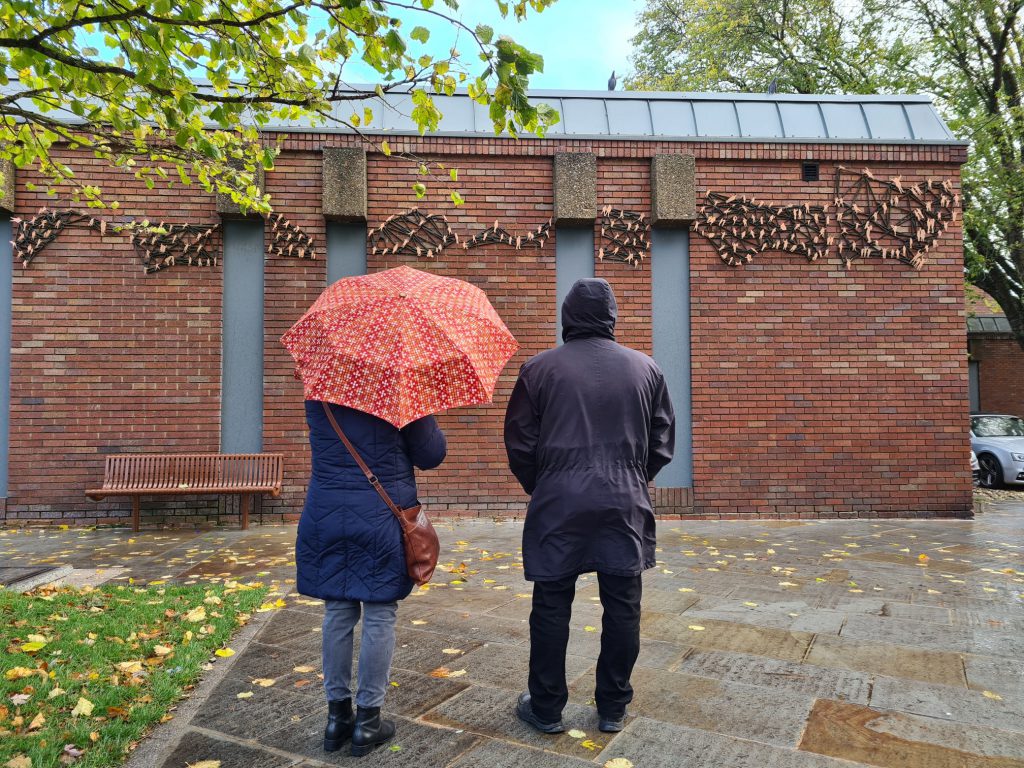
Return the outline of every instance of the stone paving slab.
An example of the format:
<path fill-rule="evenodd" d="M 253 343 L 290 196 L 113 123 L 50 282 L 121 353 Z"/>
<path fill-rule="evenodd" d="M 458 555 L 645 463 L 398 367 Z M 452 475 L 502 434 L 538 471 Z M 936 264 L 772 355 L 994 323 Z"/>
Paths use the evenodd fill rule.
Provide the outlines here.
<path fill-rule="evenodd" d="M 451 766 L 451 768 L 585 768 L 594 766 L 593 762 L 554 753 L 516 746 L 491 740 L 484 743 L 466 753 Z"/>
<path fill-rule="evenodd" d="M 539 733 L 518 719 L 514 712 L 519 692 L 480 687 L 474 687 L 449 700 L 425 716 L 425 721 L 450 728 L 468 731 L 482 736 L 583 758 L 592 757 L 600 752 L 600 746 L 607 743 L 608 738 L 597 730 L 597 715 L 592 707 L 569 703 L 563 712 L 563 722 L 567 730 L 578 729 L 591 735 L 597 747 L 591 751 L 581 745 L 581 740 L 566 733 L 558 735 L 547 735 Z"/>
<path fill-rule="evenodd" d="M 867 704 L 871 697 L 873 679 L 871 674 L 848 670 L 834 669 L 753 655 L 693 649 L 672 671 L 730 682 L 743 683 L 767 689 L 777 689 L 817 697 Z"/>
<path fill-rule="evenodd" d="M 692 728 L 684 727 L 646 718 L 639 718 L 612 742 L 602 755 L 605 760 L 622 757 L 643 768 L 791 768 L 853 768 L 853 763 L 798 751 L 776 747 Z"/>
<path fill-rule="evenodd" d="M 347 748 L 331 753 L 325 753 L 322 748 L 324 720 L 319 714 L 296 721 L 283 723 L 280 729 L 265 731 L 256 737 L 261 745 L 281 752 L 306 757 L 331 766 L 358 766 L 365 768 L 384 766 L 388 768 L 426 768 L 430 766 L 447 766 L 480 741 L 479 736 L 449 728 L 437 727 L 400 717 L 391 717 L 397 724 L 397 735 L 389 744 L 375 750 L 370 757 L 353 758 Z"/>
<path fill-rule="evenodd" d="M 636 715 L 707 731 L 746 738 L 766 744 L 790 747 L 796 746 L 814 700 L 811 696 L 784 691 L 684 674 L 637 668 L 632 679 L 636 695 L 628 710 Z M 578 684 L 570 689 L 570 700 L 583 702 L 591 699 L 593 686 Z"/>
<path fill-rule="evenodd" d="M 286 757 L 268 752 L 259 748 L 211 736 L 199 731 L 191 729 L 185 733 L 174 752 L 162 763 L 167 768 L 185 768 L 205 760 L 220 760 L 220 768 L 285 768 L 296 765 L 300 760 L 295 757 Z"/>
<path fill-rule="evenodd" d="M 816 634 L 813 644 L 804 659 L 807 663 L 828 667 L 878 673 L 913 680 L 951 685 L 965 685 L 963 666 L 960 654 L 947 652 L 922 650 L 901 646 L 870 643 Z"/>
<path fill-rule="evenodd" d="M 811 714 L 799 747 L 804 750 L 838 758 L 864 762 L 888 768 L 1024 768 L 1024 736 L 974 725 L 967 725 L 897 713 L 886 713 L 852 704 L 818 700 Z"/>

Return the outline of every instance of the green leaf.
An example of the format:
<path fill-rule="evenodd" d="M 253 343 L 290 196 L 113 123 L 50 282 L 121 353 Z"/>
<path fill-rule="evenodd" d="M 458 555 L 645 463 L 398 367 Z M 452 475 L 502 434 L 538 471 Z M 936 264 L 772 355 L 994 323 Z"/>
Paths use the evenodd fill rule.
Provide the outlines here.
<path fill-rule="evenodd" d="M 450 179 L 454 182 L 457 182 L 458 178 L 458 171 L 456 168 L 452 168 L 449 172 Z"/>
<path fill-rule="evenodd" d="M 429 30 L 421 26 L 415 26 L 410 34 L 410 38 L 424 44 L 429 40 L 430 34 Z"/>
<path fill-rule="evenodd" d="M 493 28 L 484 24 L 480 24 L 475 27 L 475 32 L 477 36 L 484 45 L 490 44 L 493 38 L 494 32 Z"/>
<path fill-rule="evenodd" d="M 413 183 L 412 188 L 418 199 L 424 197 L 427 191 L 426 185 L 418 182 L 414 184 Z"/>
<path fill-rule="evenodd" d="M 392 154 L 390 146 L 387 140 L 382 140 L 380 146 L 381 150 L 385 156 L 389 156 Z"/>
<path fill-rule="evenodd" d="M 463 198 L 458 191 L 451 191 L 450 197 L 453 203 L 457 207 L 462 206 L 465 202 Z"/>

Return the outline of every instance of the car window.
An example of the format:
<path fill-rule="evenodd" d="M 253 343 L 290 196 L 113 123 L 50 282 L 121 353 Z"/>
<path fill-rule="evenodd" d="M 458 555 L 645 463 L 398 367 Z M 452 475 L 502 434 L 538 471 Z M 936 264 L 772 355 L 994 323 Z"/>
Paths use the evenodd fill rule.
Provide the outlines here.
<path fill-rule="evenodd" d="M 974 434 L 978 437 L 1024 437 L 1024 419 L 1011 416 L 982 416 L 971 418 L 971 427 Z"/>

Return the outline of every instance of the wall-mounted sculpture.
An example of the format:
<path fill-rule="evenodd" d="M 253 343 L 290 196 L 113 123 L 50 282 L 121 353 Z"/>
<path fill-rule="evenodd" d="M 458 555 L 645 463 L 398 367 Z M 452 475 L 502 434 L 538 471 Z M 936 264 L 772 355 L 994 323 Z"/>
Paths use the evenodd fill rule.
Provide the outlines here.
<path fill-rule="evenodd" d="M 139 256 L 145 273 L 152 273 L 177 265 L 200 266 L 216 266 L 218 257 L 212 243 L 216 234 L 221 230 L 221 223 L 206 226 L 189 224 L 167 224 L 162 222 L 157 225 L 135 220 L 111 221 L 71 209 L 61 210 L 42 209 L 32 219 L 12 220 L 16 225 L 15 235 L 12 241 L 14 256 L 22 261 L 23 267 L 28 267 L 34 257 L 70 226 L 83 225 L 102 234 L 112 233 L 129 237 Z M 266 218 L 271 224 L 270 251 L 273 255 L 309 259 L 316 259 L 316 250 L 311 236 L 279 214 L 272 214 Z"/>
<path fill-rule="evenodd" d="M 14 256 L 22 261 L 23 267 L 28 267 L 34 257 L 57 238 L 63 230 L 68 227 L 83 224 L 89 228 L 105 234 L 107 227 L 107 223 L 97 217 L 72 210 L 58 210 L 42 209 L 30 219 L 12 219 L 12 223 L 16 226 L 14 238 L 12 242 Z"/>
<path fill-rule="evenodd" d="M 401 254 L 414 256 L 418 258 L 435 258 L 449 245 L 458 242 L 458 237 L 451 228 L 446 217 L 439 214 L 426 214 L 414 208 L 404 213 L 391 216 L 378 228 L 370 231 L 368 236 L 371 244 L 371 255 Z"/>
<path fill-rule="evenodd" d="M 203 227 L 186 224 L 167 225 L 162 223 L 155 228 L 147 227 L 132 222 L 121 227 L 122 231 L 130 235 L 133 244 L 142 260 L 145 273 L 151 273 L 176 265 L 186 264 L 190 266 L 216 266 L 217 257 L 212 247 L 213 236 L 221 229 L 219 224 Z"/>
<path fill-rule="evenodd" d="M 813 261 L 825 254 L 832 240 L 827 236 L 828 218 L 825 207 L 804 205 L 788 206 L 773 206 L 762 204 L 751 198 L 707 192 L 705 204 L 699 209 L 694 231 L 710 240 L 724 262 L 730 266 L 737 266 L 750 262 L 755 254 L 769 250 L 778 250 L 800 254 Z"/>
<path fill-rule="evenodd" d="M 835 175 L 835 202 L 838 228 L 837 251 L 848 267 L 854 259 L 870 257 L 893 258 L 919 269 L 923 262 L 925 254 L 955 218 L 959 200 L 950 182 L 930 179 L 914 185 L 904 185 L 899 176 L 887 181 L 877 178 L 867 168 L 857 173 L 839 165 Z"/>
<path fill-rule="evenodd" d="M 270 253 L 275 256 L 282 257 L 291 257 L 301 259 L 315 259 L 317 254 L 313 239 L 310 235 L 278 213 L 273 213 L 266 217 L 271 226 L 271 240 Z"/>
<path fill-rule="evenodd" d="M 835 175 L 834 198 L 836 229 L 830 231 L 831 218 L 828 206 L 770 206 L 742 196 L 727 196 L 709 191 L 694 223 L 694 231 L 710 240 L 724 262 L 731 267 L 749 263 L 755 254 L 772 249 L 801 254 L 812 261 L 826 255 L 834 244 L 837 254 L 849 268 L 854 259 L 869 257 L 896 259 L 917 268 L 922 266 L 925 254 L 954 219 L 960 201 L 950 181 L 929 180 L 915 185 L 904 185 L 899 177 L 888 180 L 877 179 L 867 168 L 857 173 L 839 165 Z"/>
<path fill-rule="evenodd" d="M 542 248 L 550 236 L 551 220 L 537 227 L 538 228 L 523 235 L 514 235 L 499 226 L 498 220 L 490 227 L 474 235 L 463 243 L 463 248 L 468 249 L 490 244 L 507 244 L 519 249 L 526 247 Z"/>
<path fill-rule="evenodd" d="M 636 266 L 646 257 L 650 249 L 649 233 L 650 224 L 645 215 L 637 212 L 618 209 L 607 206 L 602 209 L 599 222 L 601 243 L 597 255 L 598 260 L 614 261 Z"/>

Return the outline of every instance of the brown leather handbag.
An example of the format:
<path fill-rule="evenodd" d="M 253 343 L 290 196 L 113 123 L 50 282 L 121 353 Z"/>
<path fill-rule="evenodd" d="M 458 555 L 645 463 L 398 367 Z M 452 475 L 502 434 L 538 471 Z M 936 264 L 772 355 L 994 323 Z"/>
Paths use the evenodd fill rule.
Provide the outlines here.
<path fill-rule="evenodd" d="M 419 504 L 407 509 L 400 508 L 392 500 L 377 478 L 348 439 L 336 420 L 328 404 L 324 401 L 323 406 L 331 424 L 341 440 L 371 484 L 398 520 L 401 527 L 404 551 L 408 575 L 418 585 L 429 583 L 438 561 L 440 545 L 437 533 Z"/>

